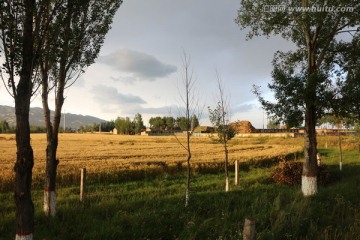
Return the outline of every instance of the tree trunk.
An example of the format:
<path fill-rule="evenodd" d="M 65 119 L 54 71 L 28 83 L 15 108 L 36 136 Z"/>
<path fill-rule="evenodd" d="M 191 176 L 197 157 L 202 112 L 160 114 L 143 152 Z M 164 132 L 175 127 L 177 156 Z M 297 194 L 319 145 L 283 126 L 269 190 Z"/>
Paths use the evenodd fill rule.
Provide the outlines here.
<path fill-rule="evenodd" d="M 256 236 L 255 219 L 251 218 L 246 218 L 245 220 L 243 232 L 243 240 L 254 240 Z"/>
<path fill-rule="evenodd" d="M 58 136 L 60 125 L 61 116 L 61 112 L 64 101 L 63 92 L 64 92 L 66 77 L 66 56 L 63 56 L 60 65 L 59 74 L 55 92 L 55 106 L 54 119 L 51 123 L 51 118 L 49 106 L 48 101 L 49 87 L 48 86 L 49 63 L 46 59 L 43 63 L 41 71 L 42 77 L 42 101 L 45 120 L 46 126 L 47 140 L 46 155 L 46 171 L 45 175 L 44 198 L 44 211 L 46 216 L 56 216 L 56 180 L 57 168 L 59 161 L 57 158 Z"/>
<path fill-rule="evenodd" d="M 237 186 L 239 183 L 239 163 L 237 159 L 235 162 L 235 185 Z"/>
<path fill-rule="evenodd" d="M 190 196 L 190 186 L 191 170 L 190 163 L 191 157 L 191 153 L 188 149 L 187 166 L 187 181 L 186 188 L 185 203 L 185 207 L 188 207 L 189 206 Z"/>
<path fill-rule="evenodd" d="M 33 50 L 33 12 L 35 8 L 35 0 L 30 0 L 28 1 L 24 1 L 25 11 L 22 48 L 22 62 L 19 82 L 16 91 L 14 89 L 16 122 L 16 138 L 17 156 L 14 168 L 15 174 L 15 186 L 14 199 L 16 207 L 16 240 L 30 240 L 33 238 L 34 226 L 34 207 L 31 196 L 32 170 L 34 163 L 33 151 L 31 146 L 30 139 L 29 113 L 30 107 L 30 101 L 32 94 L 32 79 L 34 55 Z"/>
<path fill-rule="evenodd" d="M 316 132 L 315 128 L 316 124 L 316 115 L 315 106 L 311 105 L 306 107 L 305 114 L 305 142 L 304 157 L 305 157 L 303 166 L 302 181 L 302 191 L 304 196 L 311 196 L 316 194 L 317 192 L 317 147 Z"/>
<path fill-rule="evenodd" d="M 19 93 L 20 99 L 18 97 L 15 101 L 16 106 L 16 136 L 17 154 L 17 158 L 14 169 L 15 171 L 15 195 L 14 195 L 16 207 L 16 239 L 32 239 L 32 235 L 34 231 L 34 206 L 31 197 L 32 170 L 34 162 L 33 151 L 30 142 L 30 128 L 28 118 L 29 120 L 29 105 L 30 101 L 23 101 Z"/>
<path fill-rule="evenodd" d="M 187 207 L 189 206 L 190 196 L 190 187 L 191 169 L 190 162 L 192 155 L 191 157 L 190 140 L 190 134 L 188 130 L 187 133 L 187 155 L 188 153 L 187 160 L 187 181 L 186 186 L 185 203 L 185 207 Z"/>
<path fill-rule="evenodd" d="M 224 144 L 225 160 L 225 192 L 228 192 L 229 190 L 229 181 L 228 164 L 228 154 L 227 143 L 225 139 L 226 136 L 224 136 Z"/>
<path fill-rule="evenodd" d="M 340 127 L 338 127 L 338 132 L 339 148 L 339 153 L 340 157 L 339 166 L 340 171 L 342 171 L 343 156 L 342 151 L 342 142 L 340 130 Z"/>
<path fill-rule="evenodd" d="M 53 125 L 51 121 L 50 110 L 48 104 L 48 95 L 47 78 L 43 80 L 43 91 L 42 95 L 43 109 L 45 118 L 47 138 L 46 157 L 46 170 L 45 175 L 44 198 L 44 211 L 46 216 L 56 216 L 56 177 L 57 167 L 59 162 L 57 159 L 58 133 L 60 122 L 61 116 L 62 100 L 61 104 L 56 104 L 55 112 L 54 117 L 54 121 Z M 57 94 L 57 98 L 59 98 L 59 94 Z"/>
<path fill-rule="evenodd" d="M 46 171 L 45 175 L 44 198 L 44 211 L 46 216 L 55 216 L 56 214 L 56 174 L 57 166 L 59 161 L 56 159 L 57 139 L 52 139 L 48 142 L 46 150 Z"/>

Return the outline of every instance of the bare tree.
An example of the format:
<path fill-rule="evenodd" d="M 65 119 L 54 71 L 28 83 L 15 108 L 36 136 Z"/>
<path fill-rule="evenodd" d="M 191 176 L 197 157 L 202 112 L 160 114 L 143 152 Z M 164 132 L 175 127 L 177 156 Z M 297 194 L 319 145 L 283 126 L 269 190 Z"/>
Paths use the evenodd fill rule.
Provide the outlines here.
<path fill-rule="evenodd" d="M 213 110 L 208 106 L 209 113 L 209 117 L 211 122 L 215 128 L 218 134 L 219 140 L 223 146 L 224 151 L 225 177 L 225 191 L 228 192 L 229 190 L 229 184 L 228 161 L 228 141 L 234 136 L 234 132 L 229 124 L 231 115 L 230 110 L 229 100 L 225 92 L 224 85 L 218 71 L 216 71 L 216 81 L 218 90 L 217 105 Z"/>
<path fill-rule="evenodd" d="M 185 203 L 185 207 L 189 206 L 190 197 L 191 167 L 190 161 L 192 157 L 191 146 L 190 142 L 194 124 L 192 124 L 194 117 L 200 118 L 202 112 L 202 108 L 199 104 L 198 94 L 197 94 L 195 86 L 196 81 L 193 77 L 193 72 L 191 66 L 190 55 L 189 57 L 184 50 L 182 58 L 182 74 L 181 78 L 182 84 L 181 88 L 179 88 L 180 93 L 181 103 L 183 111 L 181 111 L 181 115 L 185 116 L 186 134 L 186 141 L 182 142 L 175 134 L 175 136 L 180 145 L 184 148 L 187 153 L 187 179 L 186 184 Z"/>

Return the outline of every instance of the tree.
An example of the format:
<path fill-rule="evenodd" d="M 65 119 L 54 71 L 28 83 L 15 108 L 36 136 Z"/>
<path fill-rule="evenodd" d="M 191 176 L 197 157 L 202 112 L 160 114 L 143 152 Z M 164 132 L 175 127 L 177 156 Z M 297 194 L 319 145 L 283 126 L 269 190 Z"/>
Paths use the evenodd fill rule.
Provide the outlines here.
<path fill-rule="evenodd" d="M 101 127 L 102 131 L 107 132 L 108 132 L 112 131 L 115 127 L 115 121 L 111 120 L 113 121 L 108 121 L 101 123 Z"/>
<path fill-rule="evenodd" d="M 186 117 L 177 117 L 176 120 L 176 124 L 182 131 L 186 131 L 187 127 L 187 121 Z M 197 128 L 195 127 L 199 126 L 199 121 L 197 116 L 196 115 L 192 115 L 191 119 L 192 129 Z"/>
<path fill-rule="evenodd" d="M 186 142 L 184 143 L 174 134 L 178 142 L 185 150 L 187 154 L 187 161 L 186 159 L 187 167 L 187 176 L 185 198 L 185 207 L 189 207 L 190 197 L 190 187 L 191 171 L 191 167 L 190 163 L 192 156 L 190 138 L 191 138 L 191 134 L 194 128 L 193 120 L 193 116 L 197 116 L 201 115 L 201 108 L 199 104 L 198 95 L 196 94 L 195 83 L 196 82 L 193 77 L 193 73 L 190 67 L 190 58 L 184 51 L 182 59 L 182 89 L 179 88 L 181 101 L 183 105 L 183 111 L 181 115 L 185 116 L 184 118 L 184 122 L 186 134 Z"/>
<path fill-rule="evenodd" d="M 57 157 L 58 135 L 60 127 L 61 112 L 64 101 L 64 90 L 72 85 L 84 71 L 85 68 L 92 64 L 98 55 L 104 40 L 105 36 L 109 29 L 114 15 L 121 4 L 123 0 L 106 0 L 102 1 L 90 0 L 77 1 L 67 0 L 52 1 L 43 12 L 46 26 L 48 26 L 47 31 L 42 34 L 44 41 L 39 56 L 39 70 L 41 74 L 42 94 L 42 100 L 47 132 L 46 163 L 46 171 L 44 195 L 44 208 L 45 214 L 54 216 L 56 212 L 56 193 L 55 195 L 57 165 L 60 163 Z M 50 110 L 48 96 L 52 90 L 55 95 L 55 108 L 53 120 L 51 122 Z"/>
<path fill-rule="evenodd" d="M 165 124 L 163 120 L 160 116 L 156 116 L 158 117 L 152 117 L 149 119 L 149 123 L 151 127 L 154 127 L 160 129 L 160 128 L 164 128 Z"/>
<path fill-rule="evenodd" d="M 162 119 L 165 125 L 168 130 L 173 130 L 175 125 L 175 119 L 173 117 L 169 116 L 164 116 Z"/>
<path fill-rule="evenodd" d="M 130 119 L 129 117 L 118 117 L 115 121 L 115 126 L 119 134 L 122 134 L 127 135 L 132 133 L 134 128 L 133 124 Z"/>
<path fill-rule="evenodd" d="M 310 11 L 308 10 L 328 7 L 329 2 L 320 0 L 310 2 L 307 0 L 290 2 L 286 1 L 277 2 L 279 8 L 284 5 L 285 9 L 269 8 L 270 5 L 274 6 L 271 0 L 259 1 L 242 0 L 236 21 L 242 29 L 251 28 L 247 36 L 250 40 L 253 36 L 263 35 L 267 36 L 279 35 L 296 45 L 296 50 L 287 52 L 277 52 L 273 61 L 272 83 L 268 86 L 275 94 L 276 103 L 268 102 L 262 96 L 258 87 L 253 90 L 268 113 L 278 117 L 289 126 L 294 122 L 305 120 L 305 140 L 303 172 L 302 177 L 302 191 L 305 197 L 317 194 L 317 144 L 315 127 L 317 120 L 331 107 L 331 103 L 336 102 L 336 87 L 334 83 L 334 78 L 339 75 L 337 69 L 341 69 L 342 73 L 346 72 L 345 66 L 341 61 L 341 56 L 350 50 L 342 47 L 349 38 L 348 45 L 352 42 L 359 29 L 355 27 L 360 24 L 360 3 L 356 1 L 335 0 L 331 2 L 334 7 L 353 6 L 353 12 L 333 12 L 324 10 Z M 341 33 L 347 33 L 346 38 L 342 37 Z"/>
<path fill-rule="evenodd" d="M 217 105 L 214 109 L 208 108 L 210 121 L 216 130 L 218 134 L 219 139 L 223 146 L 224 150 L 225 177 L 225 191 L 228 192 L 229 190 L 229 184 L 228 161 L 228 148 L 227 146 L 228 142 L 234 135 L 230 125 L 230 109 L 228 100 L 225 95 L 223 83 L 218 73 L 216 71 L 216 76 L 218 91 L 219 91 L 218 96 L 218 101 Z"/>
<path fill-rule="evenodd" d="M 39 35 L 40 29 L 40 23 L 42 20 L 41 12 L 46 4 L 46 0 L 41 5 L 35 0 L 29 0 L 25 1 L 17 0 L 5 0 L 0 2 L 0 50 L 1 56 L 5 61 L 1 67 L 1 77 L 6 88 L 15 101 L 16 129 L 16 146 L 17 150 L 16 161 L 14 168 L 15 174 L 15 181 L 14 198 L 16 209 L 16 239 L 32 239 L 34 230 L 34 207 L 31 195 L 32 171 L 34 163 L 34 157 L 30 139 L 30 130 L 29 119 L 30 101 L 33 94 L 36 89 L 36 83 L 33 78 L 36 66 L 35 64 L 38 53 L 39 46 L 43 43 Z"/>
<path fill-rule="evenodd" d="M 270 129 L 279 129 L 280 127 L 280 121 L 278 119 L 274 118 L 272 119 L 270 119 L 267 124 L 267 128 Z"/>
<path fill-rule="evenodd" d="M 140 134 L 142 129 L 144 128 L 144 126 L 141 114 L 139 113 L 138 112 L 135 116 L 134 121 L 134 130 L 135 134 Z"/>
<path fill-rule="evenodd" d="M 1 121 L 0 122 L 0 132 L 2 133 L 6 133 L 10 132 L 10 127 L 7 121 L 5 120 Z"/>

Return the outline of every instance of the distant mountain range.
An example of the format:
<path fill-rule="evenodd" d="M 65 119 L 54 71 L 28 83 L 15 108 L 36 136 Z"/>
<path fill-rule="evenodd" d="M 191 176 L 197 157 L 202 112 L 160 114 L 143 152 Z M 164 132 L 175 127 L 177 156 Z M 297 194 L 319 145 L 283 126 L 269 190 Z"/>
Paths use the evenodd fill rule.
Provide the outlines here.
<path fill-rule="evenodd" d="M 69 113 L 65 113 L 65 128 L 79 129 L 81 125 L 82 126 L 89 125 L 96 123 L 106 122 L 106 120 L 91 116 L 87 115 L 86 116 L 82 115 L 75 114 Z M 0 121 L 6 120 L 10 125 L 16 125 L 15 111 L 15 107 L 0 105 Z M 35 126 L 45 126 L 44 116 L 42 108 L 36 107 L 30 109 L 30 125 Z M 62 115 L 60 126 L 63 127 L 64 125 L 64 114 Z M 54 111 L 51 111 L 51 115 L 53 116 Z"/>

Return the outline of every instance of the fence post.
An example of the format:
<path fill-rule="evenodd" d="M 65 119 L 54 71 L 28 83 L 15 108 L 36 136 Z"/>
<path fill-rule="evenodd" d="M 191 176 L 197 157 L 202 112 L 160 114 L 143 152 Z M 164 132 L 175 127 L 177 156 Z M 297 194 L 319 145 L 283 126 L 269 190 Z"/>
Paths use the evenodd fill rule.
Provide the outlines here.
<path fill-rule="evenodd" d="M 246 218 L 245 221 L 243 232 L 243 240 L 254 240 L 255 238 L 256 233 L 255 228 L 255 219 L 251 218 Z"/>
<path fill-rule="evenodd" d="M 86 168 L 82 168 L 81 171 L 81 175 L 80 190 L 80 200 L 81 202 L 84 201 L 85 197 L 86 185 Z"/>
<path fill-rule="evenodd" d="M 239 167 L 238 160 L 235 160 L 235 185 L 238 185 L 239 180 L 239 176 L 238 171 L 239 173 Z"/>
<path fill-rule="evenodd" d="M 320 166 L 321 164 L 321 158 L 319 153 L 317 153 L 317 165 Z"/>

